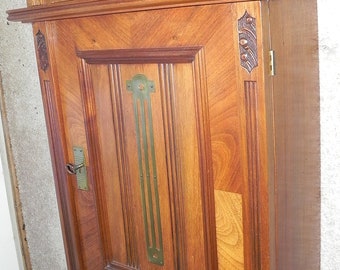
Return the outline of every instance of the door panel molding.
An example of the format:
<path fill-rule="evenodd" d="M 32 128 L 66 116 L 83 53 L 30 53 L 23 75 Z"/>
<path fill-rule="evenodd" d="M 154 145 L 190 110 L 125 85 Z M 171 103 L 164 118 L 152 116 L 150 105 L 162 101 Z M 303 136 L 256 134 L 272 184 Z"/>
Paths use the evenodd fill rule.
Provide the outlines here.
<path fill-rule="evenodd" d="M 160 48 L 149 48 L 127 49 L 99 50 L 76 51 L 76 55 L 80 58 L 84 60 L 88 64 L 136 64 L 159 63 L 190 63 L 194 61 L 197 54 L 202 48 L 202 46 L 192 46 L 188 47 Z"/>
<path fill-rule="evenodd" d="M 174 255 L 173 263 L 176 269 L 184 269 L 194 263 L 188 261 L 187 248 L 190 229 L 186 223 L 189 208 L 188 187 L 184 186 L 186 181 L 193 180 L 184 180 L 182 175 L 183 163 L 188 159 L 183 157 L 183 142 L 179 142 L 184 133 L 180 125 L 181 119 L 177 112 L 178 108 L 177 100 L 181 90 L 176 85 L 176 76 L 180 76 L 180 72 L 192 73 L 191 82 L 194 114 L 193 118 L 197 144 L 196 155 L 198 170 L 198 186 L 200 190 L 198 194 L 200 202 L 196 207 L 202 207 L 203 251 L 200 255 L 204 257 L 205 269 L 217 269 L 217 254 L 214 205 L 214 183 L 211 169 L 212 163 L 210 144 L 207 86 L 205 71 L 204 49 L 200 46 L 192 47 L 165 48 L 125 50 L 88 51 L 76 52 L 80 58 L 79 73 L 85 119 L 85 125 L 90 166 L 93 173 L 92 180 L 96 190 L 97 205 L 101 227 L 101 233 L 105 256 L 105 260 L 113 265 L 117 262 L 112 260 L 112 244 L 107 239 L 111 229 L 108 222 L 109 214 L 105 206 L 108 202 L 104 196 L 98 194 L 105 194 L 104 187 L 100 180 L 103 176 L 101 148 L 97 124 L 97 113 L 91 68 L 97 66 L 102 67 L 109 79 L 102 79 L 109 81 L 111 94 L 112 120 L 114 124 L 114 131 L 119 178 L 121 193 L 121 204 L 124 220 L 125 244 L 121 247 L 126 249 L 126 267 L 139 267 L 139 257 L 136 244 L 137 238 L 134 204 L 131 196 L 133 182 L 127 170 L 131 165 L 131 158 L 127 156 L 127 145 L 132 142 L 126 142 L 127 133 L 124 126 L 126 114 L 124 107 L 123 92 L 128 92 L 122 78 L 122 66 L 130 64 L 143 66 L 147 64 L 156 66 L 158 73 L 157 83 L 161 96 L 163 124 L 163 131 L 165 144 L 166 158 L 170 213 L 172 230 L 172 248 Z M 160 226 L 156 231 L 161 230 Z"/>

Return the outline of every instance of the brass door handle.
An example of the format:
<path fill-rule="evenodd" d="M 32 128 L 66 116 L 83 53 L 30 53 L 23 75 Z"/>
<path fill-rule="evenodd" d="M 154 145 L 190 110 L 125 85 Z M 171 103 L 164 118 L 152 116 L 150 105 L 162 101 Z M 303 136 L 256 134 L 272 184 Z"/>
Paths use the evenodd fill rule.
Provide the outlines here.
<path fill-rule="evenodd" d="M 65 167 L 66 167 L 67 172 L 72 175 L 77 174 L 77 172 L 79 169 L 80 171 L 83 166 L 84 168 L 84 163 L 83 163 L 76 165 L 71 163 L 67 163 Z"/>
<path fill-rule="evenodd" d="M 88 190 L 87 171 L 86 163 L 85 158 L 84 151 L 81 147 L 73 146 L 73 151 L 74 163 L 68 163 L 64 166 L 68 174 L 76 176 L 77 184 L 78 189 L 83 190 Z"/>

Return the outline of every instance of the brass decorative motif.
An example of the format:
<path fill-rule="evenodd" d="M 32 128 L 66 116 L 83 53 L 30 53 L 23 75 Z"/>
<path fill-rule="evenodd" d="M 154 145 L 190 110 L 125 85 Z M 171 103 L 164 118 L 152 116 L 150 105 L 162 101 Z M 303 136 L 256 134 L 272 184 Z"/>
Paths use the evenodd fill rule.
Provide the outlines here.
<path fill-rule="evenodd" d="M 246 69 L 249 73 L 256 67 L 258 66 L 257 39 L 256 28 L 256 18 L 250 16 L 246 10 L 244 14 L 238 21 L 239 44 L 240 58 L 241 66 Z"/>
<path fill-rule="evenodd" d="M 150 93 L 155 92 L 155 86 L 153 81 L 149 81 L 145 75 L 137 74 L 132 79 L 127 81 L 127 89 L 133 93 L 133 100 L 138 156 L 139 176 L 141 192 L 144 226 L 148 259 L 150 262 L 158 265 L 164 265 L 164 260 L 161 223 L 157 173 L 155 151 L 154 146 L 154 137 L 152 115 Z"/>
<path fill-rule="evenodd" d="M 41 31 L 39 30 L 36 35 L 36 40 L 38 55 L 40 67 L 43 71 L 46 71 L 48 69 L 49 65 L 48 54 L 47 50 L 46 41 L 45 37 Z"/>

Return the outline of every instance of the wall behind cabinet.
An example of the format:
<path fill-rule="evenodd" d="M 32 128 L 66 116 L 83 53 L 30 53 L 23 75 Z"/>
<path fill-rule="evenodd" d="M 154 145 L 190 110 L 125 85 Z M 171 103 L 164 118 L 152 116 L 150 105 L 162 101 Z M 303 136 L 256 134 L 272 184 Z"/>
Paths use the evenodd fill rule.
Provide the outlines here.
<path fill-rule="evenodd" d="M 11 23 L 7 24 L 5 10 L 17 8 L 25 6 L 25 0 L 1 0 L 0 5 L 0 67 L 3 77 L 3 83 L 6 99 L 7 107 L 11 109 L 7 112 L 12 146 L 19 184 L 27 235 L 27 239 L 30 251 L 33 270 L 54 269 L 62 270 L 66 268 L 65 256 L 63 250 L 62 238 L 58 213 L 49 153 L 39 85 L 34 54 L 34 50 L 31 26 L 29 24 Z M 319 12 L 321 107 L 322 166 L 321 170 L 322 176 L 322 240 L 321 247 L 322 251 L 321 262 L 321 270 L 336 270 L 340 264 L 340 141 L 340 44 L 340 36 L 336 34 L 338 30 L 337 15 L 339 5 L 337 0 L 318 0 Z"/>
<path fill-rule="evenodd" d="M 318 0 L 319 30 L 320 79 L 321 103 L 321 195 L 322 193 L 321 204 L 321 260 L 322 270 L 335 270 L 339 269 L 340 261 L 340 183 L 340 89 L 340 35 L 334 34 L 339 32 L 338 12 L 340 5 L 338 0 Z"/>
<path fill-rule="evenodd" d="M 3 87 L 6 105 L 8 109 L 7 114 L 11 142 L 21 198 L 27 240 L 31 256 L 32 270 L 56 269 L 61 270 L 66 269 L 66 264 L 62 240 L 61 230 L 57 205 L 49 151 L 39 83 L 35 58 L 32 30 L 31 25 L 18 23 L 7 22 L 6 10 L 25 6 L 25 0 L 1 0 L 0 5 L 0 68 L 3 79 Z"/>

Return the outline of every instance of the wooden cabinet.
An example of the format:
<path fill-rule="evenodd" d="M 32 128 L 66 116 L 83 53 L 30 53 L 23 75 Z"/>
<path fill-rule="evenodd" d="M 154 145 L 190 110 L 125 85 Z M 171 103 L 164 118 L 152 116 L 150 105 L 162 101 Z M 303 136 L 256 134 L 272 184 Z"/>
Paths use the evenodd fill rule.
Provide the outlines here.
<path fill-rule="evenodd" d="M 316 48 L 310 35 L 316 33 L 316 26 L 303 21 L 298 37 L 295 27 L 284 28 L 298 19 L 294 5 L 315 13 L 314 7 L 301 1 L 292 4 L 261 1 L 50 1 L 19 10 L 9 11 L 9 19 L 33 23 L 39 71 L 44 102 L 67 258 L 70 269 L 139 269 L 143 270 L 162 269 L 221 269 L 319 269 L 318 129 L 318 104 L 317 77 L 312 76 L 317 68 Z M 269 54 L 273 49 L 277 57 L 277 76 Z M 293 19 L 280 17 L 280 11 L 293 15 Z M 284 54 L 296 45 L 296 51 Z"/>

